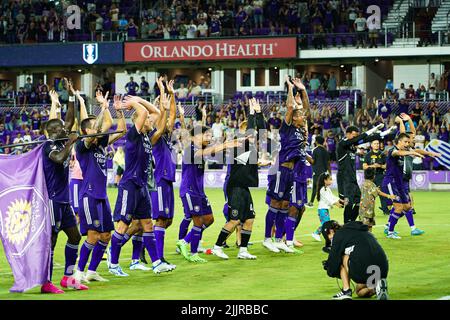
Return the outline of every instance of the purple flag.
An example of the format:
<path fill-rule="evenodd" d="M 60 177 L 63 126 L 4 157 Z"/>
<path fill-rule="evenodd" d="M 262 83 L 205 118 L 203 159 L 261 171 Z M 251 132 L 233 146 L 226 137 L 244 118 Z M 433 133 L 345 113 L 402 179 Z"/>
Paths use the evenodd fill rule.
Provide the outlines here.
<path fill-rule="evenodd" d="M 51 227 L 48 196 L 45 181 L 43 166 L 42 145 L 29 152 L 21 155 L 0 155 L 0 237 L 3 244 L 4 250 L 13 273 L 15 282 L 10 292 L 23 292 L 36 286 L 41 285 L 49 280 L 50 255 L 51 251 Z"/>

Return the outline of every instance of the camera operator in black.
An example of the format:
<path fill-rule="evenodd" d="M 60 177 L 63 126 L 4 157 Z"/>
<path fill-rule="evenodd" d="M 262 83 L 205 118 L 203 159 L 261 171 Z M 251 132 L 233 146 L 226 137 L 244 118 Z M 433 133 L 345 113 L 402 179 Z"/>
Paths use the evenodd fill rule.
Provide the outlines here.
<path fill-rule="evenodd" d="M 384 251 L 372 233 L 369 232 L 368 226 L 356 221 L 349 222 L 341 226 L 336 221 L 332 220 L 325 223 L 322 227 L 322 234 L 325 238 L 330 240 L 332 244 L 328 260 L 323 261 L 323 265 L 329 277 L 342 279 L 343 285 L 343 289 L 332 298 L 336 300 L 344 300 L 352 298 L 352 291 L 350 287 L 350 281 L 353 280 L 356 284 L 356 292 L 358 296 L 367 298 L 376 294 L 379 301 L 388 299 L 387 283 L 386 279 L 388 274 L 388 260 Z"/>
<path fill-rule="evenodd" d="M 381 139 L 380 134 L 373 134 L 383 126 L 382 124 L 371 129 L 364 133 L 359 134 L 359 130 L 356 126 L 351 126 L 346 129 L 346 137 L 338 143 L 336 152 L 338 163 L 337 181 L 339 196 L 342 200 L 345 200 L 344 219 L 344 223 L 351 221 L 355 221 L 359 213 L 359 206 L 361 194 L 357 181 L 355 160 L 356 146 L 365 143 Z"/>

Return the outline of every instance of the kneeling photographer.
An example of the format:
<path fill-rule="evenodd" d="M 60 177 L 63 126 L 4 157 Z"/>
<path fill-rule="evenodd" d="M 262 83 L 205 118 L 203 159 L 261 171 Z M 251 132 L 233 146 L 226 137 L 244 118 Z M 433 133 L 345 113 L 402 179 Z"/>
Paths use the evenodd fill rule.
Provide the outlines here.
<path fill-rule="evenodd" d="M 322 227 L 322 233 L 325 239 L 331 240 L 331 250 L 327 261 L 323 261 L 324 268 L 327 272 L 328 276 L 341 279 L 343 283 L 342 291 L 333 296 L 333 299 L 340 300 L 352 299 L 352 291 L 350 287 L 350 281 L 353 280 L 356 284 L 356 292 L 359 297 L 371 297 L 376 294 L 379 300 L 388 300 L 387 283 L 386 279 L 388 272 L 388 261 L 384 251 L 376 239 L 368 230 L 368 226 L 356 221 L 349 222 L 342 226 L 336 221 L 332 220 L 325 223 Z"/>

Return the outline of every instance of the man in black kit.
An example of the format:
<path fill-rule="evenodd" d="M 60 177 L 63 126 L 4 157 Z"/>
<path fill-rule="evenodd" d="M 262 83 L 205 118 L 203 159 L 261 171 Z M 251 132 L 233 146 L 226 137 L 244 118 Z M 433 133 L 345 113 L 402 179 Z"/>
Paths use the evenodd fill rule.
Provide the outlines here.
<path fill-rule="evenodd" d="M 330 167 L 330 158 L 327 150 L 324 146 L 324 138 L 321 136 L 317 136 L 315 142 L 316 146 L 312 153 L 313 182 L 311 199 L 307 206 L 311 208 L 313 205 L 314 200 L 316 196 L 316 192 L 318 192 L 317 187 L 317 182 L 320 175 L 325 172 L 331 172 Z"/>
<path fill-rule="evenodd" d="M 360 135 L 358 127 L 350 126 L 346 129 L 346 137 L 338 143 L 336 152 L 338 163 L 337 183 L 338 187 L 339 197 L 345 201 L 344 218 L 344 223 L 351 221 L 355 221 L 359 213 L 359 205 L 361 198 L 361 193 L 357 182 L 355 158 L 356 148 L 358 145 L 376 140 L 382 140 L 383 137 L 389 134 L 397 128 L 393 127 L 379 134 L 375 133 L 385 125 L 381 124 Z"/>

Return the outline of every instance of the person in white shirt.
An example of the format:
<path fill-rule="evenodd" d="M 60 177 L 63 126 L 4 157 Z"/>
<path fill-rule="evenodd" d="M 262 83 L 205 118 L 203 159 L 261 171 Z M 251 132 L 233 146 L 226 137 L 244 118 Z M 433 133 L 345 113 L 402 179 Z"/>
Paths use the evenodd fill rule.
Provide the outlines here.
<path fill-rule="evenodd" d="M 209 28 L 206 22 L 207 21 L 202 21 L 204 22 L 198 25 L 197 29 L 199 33 L 199 37 L 207 37 L 208 35 L 208 30 Z"/>
<path fill-rule="evenodd" d="M 201 94 L 202 89 L 201 86 L 199 86 L 194 80 L 192 89 L 190 93 L 191 93 L 191 95 L 197 96 Z"/>
<path fill-rule="evenodd" d="M 187 88 L 185 88 L 184 83 L 180 83 L 180 87 L 179 88 L 175 90 L 175 95 L 176 93 L 177 98 L 186 98 L 189 92 Z"/>
<path fill-rule="evenodd" d="M 331 190 L 331 186 L 333 181 L 331 174 L 326 171 L 319 176 L 317 190 L 320 190 L 317 194 L 317 200 L 319 201 L 318 208 L 318 213 L 321 225 L 316 231 L 312 233 L 312 237 L 317 241 L 321 241 L 320 239 L 320 235 L 322 232 L 322 227 L 325 222 L 330 221 L 329 209 L 334 206 L 342 208 L 344 205 L 344 201 L 340 199 L 333 194 Z M 329 247 L 329 240 L 325 239 L 326 243 L 325 247 Z"/>
<path fill-rule="evenodd" d="M 406 99 L 406 91 L 404 83 L 401 83 L 401 85 L 399 89 L 397 91 L 398 96 L 398 100 Z"/>
<path fill-rule="evenodd" d="M 23 143 L 25 142 L 23 137 L 22 137 L 21 133 L 18 133 L 14 140 L 13 139 L 13 144 L 18 144 Z M 21 154 L 23 149 L 23 147 L 21 146 L 17 147 L 15 147 L 16 153 L 17 154 Z"/>
<path fill-rule="evenodd" d="M 225 127 L 218 116 L 217 116 L 215 120 L 216 120 L 214 124 L 212 126 L 213 139 L 216 140 L 220 140 L 223 136 L 224 131 Z"/>
<path fill-rule="evenodd" d="M 373 47 L 377 48 L 377 42 L 379 34 L 379 30 L 381 29 L 380 17 L 376 14 L 374 10 L 373 10 L 371 15 L 367 21 L 367 27 L 369 31 L 369 34 L 370 48 L 374 48 Z"/>
<path fill-rule="evenodd" d="M 367 20 L 364 17 L 362 11 L 361 13 L 360 11 L 359 16 L 356 20 L 355 18 L 354 24 L 357 35 L 357 44 L 356 48 L 359 48 L 359 46 L 363 47 L 364 49 L 365 45 L 365 36 L 366 24 Z"/>
<path fill-rule="evenodd" d="M 191 20 L 189 26 L 188 24 L 187 29 L 186 38 L 188 39 L 192 39 L 197 37 L 197 26 L 194 22 L 194 20 Z"/>

